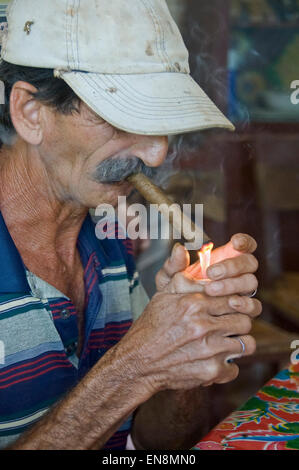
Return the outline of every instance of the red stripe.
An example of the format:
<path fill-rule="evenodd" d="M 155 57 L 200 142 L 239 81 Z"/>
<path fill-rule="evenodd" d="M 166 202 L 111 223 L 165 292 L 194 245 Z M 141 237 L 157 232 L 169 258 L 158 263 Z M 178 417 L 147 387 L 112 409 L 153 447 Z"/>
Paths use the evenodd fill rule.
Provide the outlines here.
<path fill-rule="evenodd" d="M 24 378 L 16 381 L 10 384 L 4 386 L 0 386 L 0 389 L 4 389 L 21 382 L 30 380 L 42 375 L 43 375 L 51 371 L 52 370 L 60 368 L 68 368 L 72 367 L 72 366 L 71 362 L 70 364 L 66 365 L 55 366 L 39 373 L 33 376 Z"/>
<path fill-rule="evenodd" d="M 97 281 L 97 277 L 95 275 L 95 277 L 90 285 L 89 289 L 88 290 L 87 295 L 89 296 L 96 281 Z"/>
<path fill-rule="evenodd" d="M 45 356 L 34 361 L 32 361 L 28 363 L 19 365 L 12 368 L 7 371 L 1 372 L 0 375 L 4 375 L 13 371 L 21 368 L 30 366 L 42 361 L 51 357 L 65 357 L 65 353 L 63 352 L 61 353 L 55 353 L 49 354 Z"/>
<path fill-rule="evenodd" d="M 105 336 L 105 338 L 103 338 L 93 339 L 89 340 L 89 344 L 95 344 L 104 341 L 102 340 L 109 341 L 118 340 L 122 338 L 123 335 L 121 334 L 119 335 L 113 335 Z"/>
<path fill-rule="evenodd" d="M 107 340 L 112 340 L 116 339 L 120 340 L 127 332 L 128 331 L 123 331 L 125 332 L 120 332 L 118 335 L 117 333 L 115 334 L 111 333 L 111 334 L 103 336 L 103 337 L 91 339 L 88 342 L 88 344 L 100 343 Z"/>
<path fill-rule="evenodd" d="M 71 312 L 75 312 L 76 310 L 74 306 L 72 305 L 71 304 L 68 308 L 69 311 Z M 62 309 L 54 309 L 52 310 L 51 308 L 52 313 L 54 314 L 59 312 L 60 314 L 61 310 Z"/>
<path fill-rule="evenodd" d="M 67 363 L 67 360 L 65 359 L 55 359 L 57 360 L 52 360 L 38 366 L 34 368 L 24 371 L 22 371 L 10 376 L 3 379 L 0 379 L 0 382 L 4 382 L 18 376 L 32 372 L 36 372 L 35 371 L 44 367 L 47 365 L 54 363 L 59 363 L 64 362 L 62 363 Z"/>
<path fill-rule="evenodd" d="M 86 279 L 86 283 L 88 284 L 93 275 L 97 272 L 94 271 L 96 270 L 91 268 L 91 271 Z"/>
<path fill-rule="evenodd" d="M 102 331 L 92 331 L 90 337 L 101 335 L 105 334 L 105 332 L 111 332 L 111 330 L 116 329 L 117 331 L 120 329 L 125 329 L 130 326 L 132 325 L 132 321 L 128 321 L 128 322 L 122 324 L 116 325 L 106 326 L 106 328 Z"/>
<path fill-rule="evenodd" d="M 93 252 L 90 256 L 84 271 L 84 275 L 88 270 L 90 265 L 94 258 L 95 254 L 95 252 Z"/>
<path fill-rule="evenodd" d="M 127 431 L 119 432 L 116 433 L 106 444 L 104 448 L 105 449 L 113 448 L 114 447 L 125 446 L 126 444 L 127 439 L 128 435 L 130 432 L 128 429 Z"/>
<path fill-rule="evenodd" d="M 99 341 L 103 341 L 105 339 L 116 338 L 120 338 L 126 334 L 128 330 L 127 330 L 117 333 L 113 332 L 113 333 L 106 334 L 102 337 L 91 339 L 90 338 L 89 343 L 91 343 Z"/>
<path fill-rule="evenodd" d="M 109 445 L 115 445 L 122 442 L 126 439 L 130 431 L 129 430 L 124 433 L 121 434 L 121 435 L 110 438 L 110 439 L 106 444 L 106 446 L 109 442 Z"/>
<path fill-rule="evenodd" d="M 59 315 L 54 316 L 53 314 L 53 319 L 56 320 L 62 319 L 61 318 L 61 316 Z M 72 313 L 70 313 L 69 317 L 74 316 L 76 316 L 76 312 Z"/>
<path fill-rule="evenodd" d="M 107 447 L 105 447 L 105 449 L 118 450 L 116 449 L 123 450 L 121 449 L 125 450 L 126 443 L 127 441 L 125 440 L 123 441 L 119 444 L 115 445 L 116 444 L 112 444 Z"/>
<path fill-rule="evenodd" d="M 65 305 L 70 305 L 71 303 L 70 301 L 66 300 L 66 301 L 58 303 L 57 304 L 49 302 L 49 304 L 51 308 L 53 307 L 57 307 Z"/>

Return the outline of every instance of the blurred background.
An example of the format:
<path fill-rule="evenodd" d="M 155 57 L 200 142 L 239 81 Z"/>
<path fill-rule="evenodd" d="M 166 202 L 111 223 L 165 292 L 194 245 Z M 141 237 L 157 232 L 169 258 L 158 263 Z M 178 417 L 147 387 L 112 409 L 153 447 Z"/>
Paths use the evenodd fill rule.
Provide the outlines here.
<path fill-rule="evenodd" d="M 193 76 L 211 98 L 236 126 L 236 133 L 224 131 L 207 131 L 180 137 L 173 142 L 172 153 L 176 172 L 164 186 L 168 188 L 168 193 L 179 203 L 204 203 L 205 228 L 217 246 L 226 243 L 234 233 L 243 232 L 251 234 L 259 243 L 257 255 L 260 263 L 258 275 L 260 284 L 258 296 L 263 302 L 264 310 L 261 319 L 255 322 L 253 333 L 257 341 L 257 351 L 254 356 L 240 361 L 241 372 L 239 378 L 231 384 L 210 387 L 207 391 L 204 434 L 223 418 L 245 401 L 290 360 L 292 339 L 299 339 L 299 104 L 292 104 L 291 97 L 295 90 L 291 88 L 292 81 L 299 80 L 299 0 L 168 0 L 169 7 L 179 25 L 190 54 L 190 63 Z M 167 241 L 145 241 L 135 245 L 137 263 L 144 286 L 150 296 L 154 293 L 154 276 L 166 259 L 173 244 Z M 9 2 L 0 2 L 0 14 L 5 22 L 3 5 Z"/>
<path fill-rule="evenodd" d="M 258 296 L 263 302 L 264 310 L 261 319 L 255 322 L 253 333 L 257 341 L 257 352 L 253 357 L 240 361 L 240 377 L 232 384 L 211 387 L 208 392 L 206 424 L 207 430 L 245 401 L 290 360 L 292 339 L 299 339 L 299 105 L 292 104 L 291 97 L 295 90 L 291 88 L 292 81 L 299 80 L 299 0 L 167 0 L 171 11 L 178 23 L 189 51 L 192 75 L 205 91 L 236 126 L 236 132 L 208 131 L 181 137 L 174 148 L 179 153 L 174 163 L 178 173 L 170 178 L 168 192 L 178 203 L 204 203 L 205 229 L 217 246 L 227 242 L 234 233 L 243 232 L 251 234 L 258 242 L 257 256 L 260 264 L 258 275 L 260 284 Z M 137 259 L 144 285 L 150 295 L 154 293 L 154 276 L 168 254 L 170 247 L 165 241 L 153 241 Z"/>

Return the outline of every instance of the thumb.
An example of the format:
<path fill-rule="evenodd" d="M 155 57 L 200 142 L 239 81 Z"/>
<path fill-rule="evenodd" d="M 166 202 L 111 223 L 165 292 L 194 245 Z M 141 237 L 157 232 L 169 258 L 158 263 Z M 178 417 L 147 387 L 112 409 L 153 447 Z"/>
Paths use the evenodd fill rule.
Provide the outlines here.
<path fill-rule="evenodd" d="M 164 269 L 166 273 L 169 277 L 171 277 L 178 272 L 183 271 L 189 266 L 190 262 L 190 256 L 188 252 L 184 246 L 179 243 L 176 243 L 173 248 L 172 251 L 170 258 L 165 262 Z"/>
<path fill-rule="evenodd" d="M 166 261 L 163 267 L 158 273 L 156 277 L 156 282 L 157 290 L 160 291 L 164 290 L 166 286 L 170 283 L 174 275 L 179 272 L 183 271 L 189 266 L 190 262 L 190 257 L 188 252 L 184 246 L 178 243 L 176 243 L 172 250 L 171 256 Z"/>

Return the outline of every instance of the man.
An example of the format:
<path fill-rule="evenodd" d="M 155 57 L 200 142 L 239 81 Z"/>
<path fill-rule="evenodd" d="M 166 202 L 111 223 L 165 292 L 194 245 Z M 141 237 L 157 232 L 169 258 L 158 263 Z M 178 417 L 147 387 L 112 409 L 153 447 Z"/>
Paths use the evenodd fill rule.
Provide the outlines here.
<path fill-rule="evenodd" d="M 190 448 L 196 441 L 203 424 L 201 389 L 213 383 L 225 383 L 237 377 L 239 368 L 230 359 L 255 352 L 255 341 L 249 334 L 252 319 L 261 312 L 260 302 L 248 296 L 257 288 L 255 251 L 256 243 L 247 235 L 237 235 L 225 246 L 216 250 L 208 274 L 212 281 L 205 289 L 185 272 L 189 264 L 188 252 L 179 244 L 157 277 L 157 293 L 148 304 L 136 274 L 129 242 L 109 239 L 98 242 L 88 210 L 103 203 L 116 205 L 118 196 L 129 194 L 132 188 L 124 182 L 102 184 L 100 176 L 108 162 L 113 182 L 123 159 L 135 160 L 140 167 L 157 167 L 166 159 L 168 146 L 167 135 L 211 127 L 233 127 L 189 77 L 187 50 L 163 0 L 136 0 L 133 6 L 121 0 L 87 0 L 76 1 L 24 0 L 12 2 L 8 17 L 8 34 L 4 41 L 0 77 L 5 85 L 6 103 L 2 110 L 3 144 L 1 151 L 1 215 L 0 338 L 5 346 L 5 362 L 0 369 L 0 442 L 3 449 L 78 449 L 125 448 L 129 432 L 137 449 Z"/>

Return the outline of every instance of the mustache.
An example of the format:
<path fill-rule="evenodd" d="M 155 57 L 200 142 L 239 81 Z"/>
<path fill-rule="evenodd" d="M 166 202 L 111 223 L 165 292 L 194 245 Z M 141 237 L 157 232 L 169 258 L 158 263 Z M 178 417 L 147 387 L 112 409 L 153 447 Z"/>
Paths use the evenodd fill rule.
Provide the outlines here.
<path fill-rule="evenodd" d="M 98 183 L 109 184 L 115 183 L 123 181 L 132 174 L 141 173 L 145 174 L 148 178 L 154 178 L 157 171 L 157 169 L 145 165 L 143 161 L 136 157 L 131 157 L 121 158 L 113 157 L 106 160 L 100 163 L 93 174 L 92 179 Z"/>

